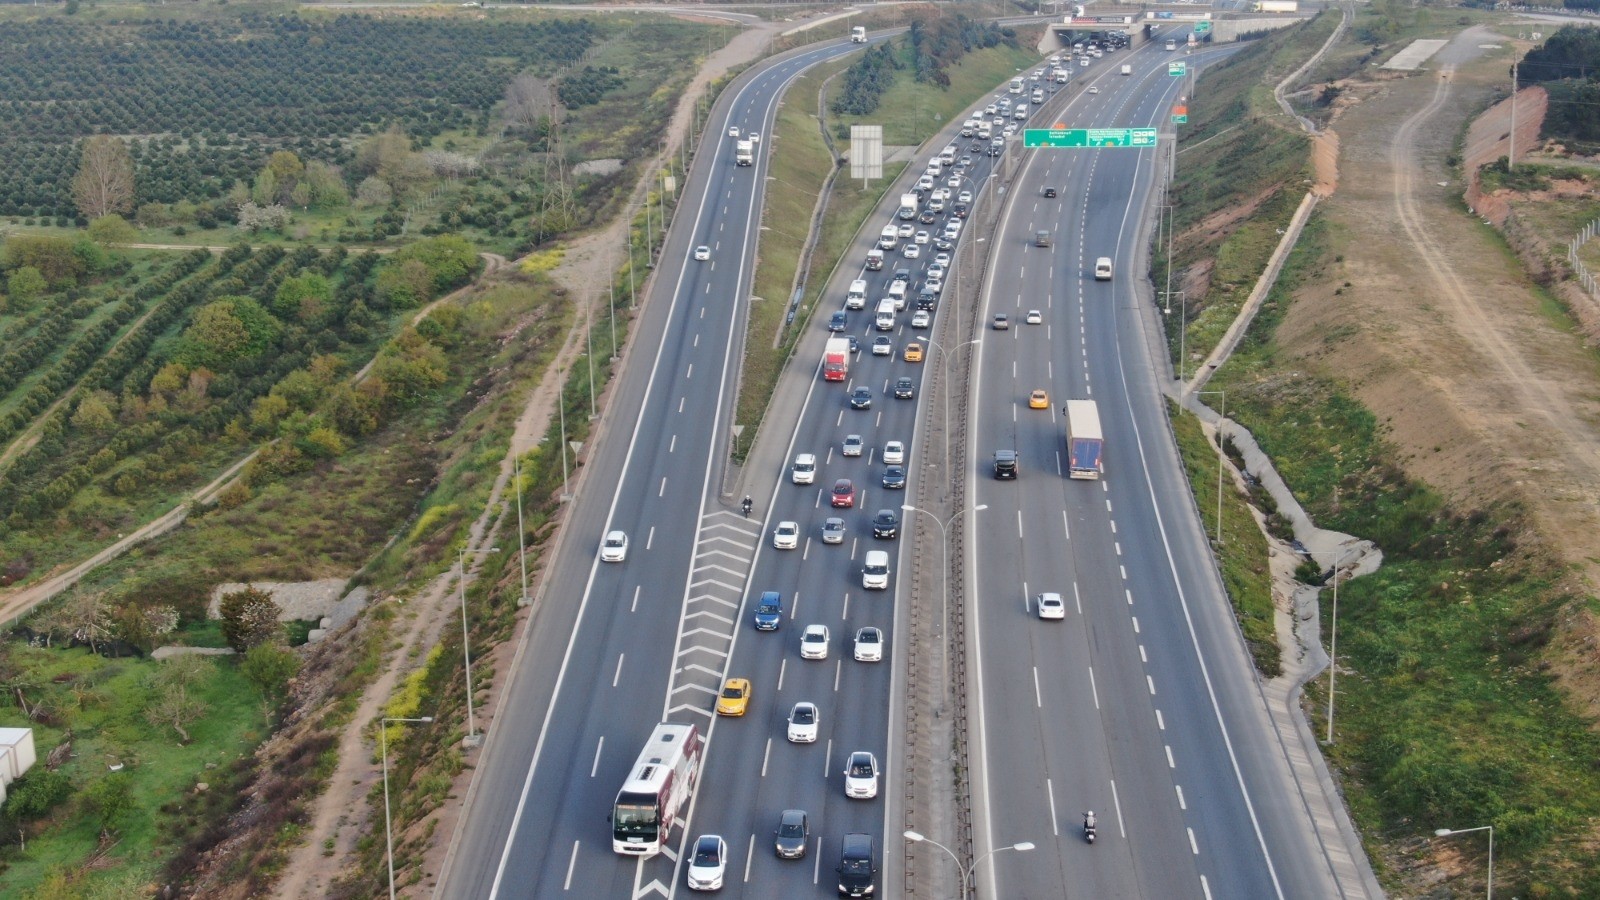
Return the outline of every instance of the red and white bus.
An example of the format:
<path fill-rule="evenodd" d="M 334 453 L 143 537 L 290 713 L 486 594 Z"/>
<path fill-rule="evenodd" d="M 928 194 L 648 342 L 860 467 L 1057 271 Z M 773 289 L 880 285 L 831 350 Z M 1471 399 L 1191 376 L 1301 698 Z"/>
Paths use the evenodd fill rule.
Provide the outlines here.
<path fill-rule="evenodd" d="M 614 852 L 625 855 L 647 857 L 659 854 L 667 844 L 679 814 L 693 795 L 697 783 L 703 744 L 696 725 L 664 723 L 657 726 L 633 766 L 616 799 L 612 819 Z"/>

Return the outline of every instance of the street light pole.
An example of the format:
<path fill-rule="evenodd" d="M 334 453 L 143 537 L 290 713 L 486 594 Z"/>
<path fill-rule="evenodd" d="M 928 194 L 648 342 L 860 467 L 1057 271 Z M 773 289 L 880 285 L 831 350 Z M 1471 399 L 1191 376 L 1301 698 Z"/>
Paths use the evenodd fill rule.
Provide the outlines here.
<path fill-rule="evenodd" d="M 970 866 L 964 866 L 956 853 L 949 848 L 913 830 L 908 830 L 902 833 L 904 838 L 913 843 L 929 843 L 947 853 L 956 864 L 961 877 L 961 886 L 960 897 L 964 900 L 969 896 L 968 884 L 975 881 L 975 874 L 977 866 L 990 857 L 1004 851 L 1028 852 L 1036 848 L 1030 840 L 992 849 L 977 857 Z M 972 890 L 977 890 L 974 882 Z"/>
<path fill-rule="evenodd" d="M 1340 568 L 1344 559 L 1354 547 L 1344 547 L 1336 558 L 1332 572 L 1333 590 L 1330 631 L 1328 707 L 1325 743 L 1333 743 L 1335 685 L 1337 662 L 1336 650 L 1337 630 L 1338 594 Z"/>
<path fill-rule="evenodd" d="M 520 470 L 520 454 L 513 454 L 514 470 L 514 493 L 516 504 L 518 524 L 520 583 L 519 606 L 527 606 L 530 602 L 527 587 L 525 532 L 522 504 L 522 495 L 523 487 Z"/>
<path fill-rule="evenodd" d="M 1225 450 L 1223 445 L 1222 422 L 1226 419 L 1225 408 L 1225 391 L 1218 389 L 1200 391 L 1196 396 L 1203 396 L 1209 394 L 1217 394 L 1221 396 L 1221 400 L 1218 423 L 1216 427 L 1217 445 L 1219 455 L 1217 481 L 1216 529 L 1216 539 L 1219 546 L 1224 544 L 1222 522 L 1222 497 Z"/>
<path fill-rule="evenodd" d="M 1176 377 L 1181 381 L 1184 377 L 1186 354 L 1186 291 L 1164 291 L 1165 301 L 1165 315 L 1170 316 L 1171 302 L 1170 297 L 1176 293 L 1180 298 L 1180 351 L 1178 373 Z"/>
<path fill-rule="evenodd" d="M 463 742 L 466 747 L 476 747 L 479 741 L 475 726 L 469 633 L 466 600 L 466 583 L 465 558 L 469 555 L 484 555 L 499 552 L 498 546 L 485 549 L 475 550 L 461 549 L 458 559 L 458 579 L 463 630 L 463 647 L 466 691 L 467 713 L 469 725 L 469 733 Z"/>
<path fill-rule="evenodd" d="M 941 554 L 944 576 L 941 580 L 942 584 L 942 601 L 940 622 L 941 634 L 940 648 L 941 654 L 941 671 L 948 675 L 948 640 L 943 630 L 948 622 L 949 572 L 949 549 L 947 524 L 968 511 L 975 513 L 987 508 L 987 503 L 974 506 L 969 510 L 959 510 L 951 515 L 948 520 L 942 521 L 935 515 L 927 510 L 918 508 L 910 504 L 902 504 L 902 510 L 909 512 L 921 512 L 927 515 L 941 528 Z"/>
<path fill-rule="evenodd" d="M 1487 900 L 1492 900 L 1493 892 L 1493 873 L 1494 829 L 1492 825 L 1462 829 L 1453 829 L 1443 828 L 1435 830 L 1435 836 L 1442 837 L 1484 831 L 1488 831 L 1488 864 L 1486 894 Z"/>
<path fill-rule="evenodd" d="M 391 722 L 406 723 L 432 723 L 433 716 L 411 718 L 383 717 L 380 723 L 380 739 L 383 781 L 387 865 L 389 894 L 390 900 L 394 900 L 396 895 L 394 871 L 391 812 L 388 775 L 386 733 L 387 724 Z"/>

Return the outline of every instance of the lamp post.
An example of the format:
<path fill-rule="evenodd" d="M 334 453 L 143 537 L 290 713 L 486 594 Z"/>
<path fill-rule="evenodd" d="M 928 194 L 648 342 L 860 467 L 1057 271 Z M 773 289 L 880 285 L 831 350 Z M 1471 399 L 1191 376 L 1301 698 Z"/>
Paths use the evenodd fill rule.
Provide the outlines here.
<path fill-rule="evenodd" d="M 1171 306 L 1171 297 L 1174 293 L 1180 297 L 1180 351 L 1178 373 L 1176 377 L 1181 381 L 1184 377 L 1186 357 L 1186 291 L 1162 291 L 1165 298 L 1165 305 L 1164 314 L 1170 316 Z"/>
<path fill-rule="evenodd" d="M 941 364 L 944 368 L 945 379 L 943 428 L 944 434 L 944 455 L 943 464 L 947 479 L 949 475 L 950 439 L 949 396 L 952 390 L 949 380 L 949 363 L 954 351 L 968 345 L 981 343 L 981 338 L 972 339 L 957 345 L 947 353 L 939 343 L 930 337 L 922 338 L 939 350 L 941 357 Z"/>
<path fill-rule="evenodd" d="M 1486 893 L 1487 900 L 1492 900 L 1493 892 L 1493 839 L 1494 830 L 1492 824 L 1473 828 L 1457 829 L 1440 828 L 1435 830 L 1435 836 L 1442 837 L 1484 831 L 1488 831 L 1488 863 Z"/>
<path fill-rule="evenodd" d="M 513 454 L 514 472 L 514 493 L 516 504 L 518 523 L 518 528 L 520 581 L 519 606 L 527 606 L 530 602 L 527 589 L 525 530 L 521 497 L 523 489 L 520 472 L 520 454 Z"/>
<path fill-rule="evenodd" d="M 1216 540 L 1219 545 L 1224 544 L 1222 522 L 1222 493 L 1225 450 L 1223 446 L 1222 423 L 1225 418 L 1225 391 L 1219 389 L 1198 391 L 1197 396 L 1203 396 L 1209 394 L 1217 394 L 1221 396 L 1221 402 L 1219 410 L 1219 418 L 1216 431 L 1217 435 L 1217 445 L 1219 454 L 1217 482 L 1216 529 Z"/>
<path fill-rule="evenodd" d="M 902 833 L 904 838 L 913 843 L 928 843 L 942 850 L 951 857 L 956 864 L 961 877 L 961 886 L 960 897 L 964 900 L 969 896 L 968 882 L 973 881 L 977 866 L 986 859 L 1000 852 L 1007 851 L 1027 852 L 1035 849 L 1035 845 L 1028 840 L 1010 845 L 995 848 L 977 857 L 971 866 L 963 866 L 959 857 L 947 847 L 913 830 L 908 830 Z"/>
<path fill-rule="evenodd" d="M 469 555 L 485 555 L 499 552 L 498 546 L 485 549 L 475 550 L 461 549 L 458 559 L 458 579 L 463 630 L 463 648 L 465 672 L 467 712 L 470 732 L 463 742 L 466 747 L 475 747 L 479 742 L 479 737 L 476 731 L 473 708 L 473 688 L 465 585 L 466 581 L 465 558 Z"/>
<path fill-rule="evenodd" d="M 949 549 L 947 524 L 966 512 L 977 512 L 987 508 L 987 504 L 979 504 L 967 510 L 959 510 L 951 515 L 948 520 L 942 521 L 930 511 L 918 508 L 910 504 L 902 504 L 902 510 L 909 512 L 921 512 L 927 515 L 941 528 L 941 552 L 944 575 L 941 579 L 942 587 L 942 601 L 940 622 L 941 636 L 940 646 L 941 658 L 941 672 L 947 672 L 948 642 L 944 637 L 943 629 L 948 621 L 949 573 Z"/>
<path fill-rule="evenodd" d="M 387 760 L 386 729 L 389 722 L 406 723 L 433 723 L 433 716 L 411 718 L 389 717 L 382 718 L 380 724 L 380 739 L 383 781 L 386 846 L 389 894 L 390 900 L 394 900 L 396 893 L 395 889 L 392 832 Z"/>
<path fill-rule="evenodd" d="M 1342 562 L 1354 547 L 1344 547 L 1336 558 L 1332 571 L 1333 588 L 1330 631 L 1328 707 L 1325 743 L 1333 744 L 1334 710 L 1336 669 L 1336 649 L 1339 575 Z"/>

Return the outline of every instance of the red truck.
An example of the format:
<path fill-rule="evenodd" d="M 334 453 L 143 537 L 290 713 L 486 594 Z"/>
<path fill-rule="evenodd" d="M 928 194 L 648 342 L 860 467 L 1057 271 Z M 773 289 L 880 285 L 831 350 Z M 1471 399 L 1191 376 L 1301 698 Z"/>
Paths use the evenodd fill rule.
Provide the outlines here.
<path fill-rule="evenodd" d="M 850 351 L 850 344 L 847 338 L 829 338 L 826 344 L 823 361 L 823 377 L 825 381 L 843 381 L 847 379 Z"/>

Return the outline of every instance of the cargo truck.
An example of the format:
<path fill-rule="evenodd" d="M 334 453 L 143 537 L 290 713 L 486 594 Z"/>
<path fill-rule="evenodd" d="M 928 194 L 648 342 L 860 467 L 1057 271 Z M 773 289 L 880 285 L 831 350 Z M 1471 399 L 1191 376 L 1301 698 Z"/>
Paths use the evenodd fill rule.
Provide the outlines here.
<path fill-rule="evenodd" d="M 850 41 L 853 43 L 866 43 L 866 29 L 862 26 L 856 26 L 851 28 L 851 34 Z"/>
<path fill-rule="evenodd" d="M 1069 458 L 1069 477 L 1073 479 L 1098 479 L 1102 470 L 1102 453 L 1103 439 L 1095 400 L 1069 400 L 1065 409 L 1067 428 L 1066 440 Z"/>
<path fill-rule="evenodd" d="M 826 343 L 823 360 L 823 380 L 828 381 L 843 381 L 847 379 L 850 351 L 850 344 L 848 338 L 829 338 Z"/>
<path fill-rule="evenodd" d="M 1130 64 L 1123 64 L 1120 69 L 1121 76 L 1131 76 L 1132 72 L 1132 68 Z"/>
<path fill-rule="evenodd" d="M 753 149 L 754 143 L 750 140 L 738 140 L 736 143 L 736 164 L 739 166 L 749 166 L 753 165 Z"/>
<path fill-rule="evenodd" d="M 919 203 L 919 196 L 915 193 L 902 193 L 900 200 L 900 207 L 898 213 L 898 218 L 902 220 L 911 220 L 915 218 L 917 214 Z"/>

